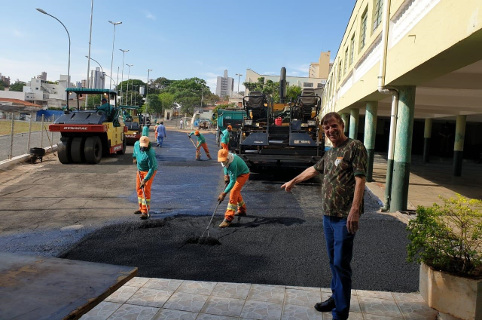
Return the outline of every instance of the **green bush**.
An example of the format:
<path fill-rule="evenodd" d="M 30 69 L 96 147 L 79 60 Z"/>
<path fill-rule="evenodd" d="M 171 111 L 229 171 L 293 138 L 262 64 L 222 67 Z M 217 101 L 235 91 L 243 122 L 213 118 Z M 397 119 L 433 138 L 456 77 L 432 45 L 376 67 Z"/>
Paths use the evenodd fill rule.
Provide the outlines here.
<path fill-rule="evenodd" d="M 409 241 L 407 248 L 408 260 L 412 261 L 423 262 L 435 269 L 466 277 L 475 278 L 482 278 L 482 257 L 481 253 L 482 239 L 482 200 L 469 199 L 457 194 L 455 198 L 442 198 L 444 205 L 435 204 L 431 207 L 418 206 L 416 218 L 410 221 L 407 228 Z"/>

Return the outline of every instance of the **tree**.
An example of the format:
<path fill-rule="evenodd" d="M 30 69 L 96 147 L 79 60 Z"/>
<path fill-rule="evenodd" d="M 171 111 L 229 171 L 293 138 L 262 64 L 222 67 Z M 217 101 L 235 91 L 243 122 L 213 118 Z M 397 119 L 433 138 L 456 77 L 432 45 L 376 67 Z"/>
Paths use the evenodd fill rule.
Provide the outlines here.
<path fill-rule="evenodd" d="M 280 103 L 280 97 L 279 93 L 280 87 L 280 82 L 275 82 L 271 80 L 264 81 L 265 79 L 264 77 L 260 77 L 256 83 L 252 83 L 246 82 L 242 84 L 250 91 L 258 91 L 264 93 L 272 98 L 274 103 Z M 286 101 L 296 101 L 297 97 L 301 94 L 301 88 L 297 86 L 292 85 L 287 87 Z"/>
<path fill-rule="evenodd" d="M 167 92 L 163 92 L 159 94 L 159 99 L 164 109 L 170 109 L 172 106 L 174 102 L 174 95 L 171 93 Z"/>
<path fill-rule="evenodd" d="M 287 90 L 286 99 L 288 101 L 296 101 L 299 95 L 301 95 L 302 90 L 301 87 L 292 85 L 293 86 L 288 86 Z"/>
<path fill-rule="evenodd" d="M 145 86 L 144 82 L 138 79 L 130 79 L 120 83 L 117 87 L 118 91 L 122 86 L 122 105 L 135 105 L 142 106 L 142 97 L 139 93 L 139 87 Z"/>
<path fill-rule="evenodd" d="M 17 80 L 15 83 L 10 86 L 10 91 L 15 91 L 19 92 L 23 91 L 23 87 L 26 86 L 26 83 L 22 81 Z"/>
<path fill-rule="evenodd" d="M 160 116 L 158 115 L 162 113 L 162 104 L 159 98 L 158 94 L 152 93 L 154 94 L 149 94 L 147 95 L 146 112 L 150 114 L 156 114 L 156 116 Z"/>
<path fill-rule="evenodd" d="M 3 80 L 0 80 L 0 90 L 4 90 L 6 86 L 6 85 Z"/>

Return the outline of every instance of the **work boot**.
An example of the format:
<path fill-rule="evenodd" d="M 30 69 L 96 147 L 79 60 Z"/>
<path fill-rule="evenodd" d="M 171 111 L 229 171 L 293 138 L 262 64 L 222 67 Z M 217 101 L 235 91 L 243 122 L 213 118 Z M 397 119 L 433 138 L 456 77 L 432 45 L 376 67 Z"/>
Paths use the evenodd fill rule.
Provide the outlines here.
<path fill-rule="evenodd" d="M 225 219 L 223 221 L 219 226 L 219 228 L 222 228 L 229 227 L 231 223 L 232 222 Z"/>
<path fill-rule="evenodd" d="M 196 158 L 196 161 L 201 161 L 201 159 L 200 158 Z"/>
<path fill-rule="evenodd" d="M 329 312 L 333 310 L 336 307 L 334 298 L 332 296 L 326 300 L 322 302 L 316 303 L 314 307 L 317 311 L 322 312 Z"/>
<path fill-rule="evenodd" d="M 233 215 L 238 216 L 245 216 L 247 215 L 246 211 L 243 211 L 239 210 Z"/>
<path fill-rule="evenodd" d="M 148 213 L 142 213 L 140 217 L 140 219 L 145 220 L 149 218 L 150 217 Z"/>
<path fill-rule="evenodd" d="M 133 213 L 135 214 L 139 214 L 143 213 L 139 210 L 138 210 Z"/>

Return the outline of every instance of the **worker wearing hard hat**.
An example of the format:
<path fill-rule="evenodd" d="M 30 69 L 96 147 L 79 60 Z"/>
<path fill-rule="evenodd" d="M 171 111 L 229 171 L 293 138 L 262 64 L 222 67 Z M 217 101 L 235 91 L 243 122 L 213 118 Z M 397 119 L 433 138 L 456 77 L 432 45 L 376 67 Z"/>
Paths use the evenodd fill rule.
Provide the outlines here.
<path fill-rule="evenodd" d="M 136 187 L 138 198 L 139 209 L 133 213 L 137 214 L 141 214 L 141 219 L 145 219 L 149 218 L 149 212 L 151 196 L 151 189 L 152 183 L 157 171 L 158 166 L 155 154 L 155 150 L 151 146 L 148 136 L 142 136 L 134 146 L 133 153 L 134 163 L 137 163 L 137 168 Z"/>
<path fill-rule="evenodd" d="M 200 158 L 201 154 L 200 150 L 201 146 L 204 150 L 208 159 L 212 159 L 210 155 L 209 150 L 204 137 L 199 131 L 199 129 L 188 134 L 188 136 L 190 139 L 193 134 L 197 137 L 196 154 L 196 160 L 201 160 Z"/>
<path fill-rule="evenodd" d="M 225 180 L 228 184 L 224 190 L 218 197 L 218 201 L 222 202 L 227 194 L 230 192 L 229 201 L 223 222 L 219 226 L 221 229 L 229 226 L 234 218 L 234 216 L 246 216 L 246 206 L 241 194 L 241 190 L 248 179 L 250 174 L 249 169 L 245 162 L 238 156 L 223 149 L 218 150 L 218 162 L 220 162 L 224 170 Z"/>
<path fill-rule="evenodd" d="M 228 150 L 229 152 L 229 147 L 230 133 L 232 130 L 232 126 L 230 125 L 228 125 L 226 129 L 221 132 L 221 141 L 220 139 L 222 149 Z"/>

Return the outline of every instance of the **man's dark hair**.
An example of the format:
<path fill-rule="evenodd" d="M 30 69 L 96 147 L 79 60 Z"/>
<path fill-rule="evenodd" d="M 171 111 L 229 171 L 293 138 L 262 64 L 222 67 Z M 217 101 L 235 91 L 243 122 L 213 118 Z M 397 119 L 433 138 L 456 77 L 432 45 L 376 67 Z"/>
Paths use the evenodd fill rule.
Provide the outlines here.
<path fill-rule="evenodd" d="M 161 121 L 160 124 L 163 124 L 163 121 Z"/>
<path fill-rule="evenodd" d="M 327 122 L 332 119 L 334 119 L 339 123 L 343 125 L 344 125 L 344 123 L 340 115 L 336 112 L 332 112 L 325 114 L 321 120 L 321 124 L 323 125 Z"/>

